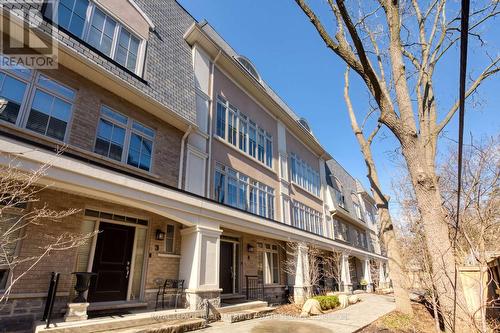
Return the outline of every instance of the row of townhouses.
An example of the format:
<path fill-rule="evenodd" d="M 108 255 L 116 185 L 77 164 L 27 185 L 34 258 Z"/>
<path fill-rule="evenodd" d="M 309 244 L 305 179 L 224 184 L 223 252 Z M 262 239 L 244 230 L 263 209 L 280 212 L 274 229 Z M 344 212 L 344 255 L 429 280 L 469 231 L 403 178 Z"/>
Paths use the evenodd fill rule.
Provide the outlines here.
<path fill-rule="evenodd" d="M 37 255 L 49 238 L 65 232 L 78 233 L 99 232 L 91 241 L 76 249 L 52 253 L 16 284 L 0 314 L 0 321 L 7 325 L 25 324 L 41 317 L 51 272 L 60 272 L 55 311 L 59 314 L 74 297 L 75 271 L 96 272 L 88 292 L 89 309 L 154 307 L 158 284 L 161 279 L 184 280 L 182 306 L 193 309 L 201 308 L 206 298 L 217 307 L 226 299 L 244 297 L 249 277 L 257 277 L 264 289 L 264 298 L 271 303 L 284 302 L 288 294 L 300 300 L 309 285 L 305 270 L 307 258 L 300 250 L 296 259 L 301 262 L 294 274 L 287 274 L 282 264 L 287 260 L 286 242 L 310 244 L 325 251 L 343 253 L 341 282 L 322 278 L 317 287 L 329 289 L 357 289 L 363 279 L 371 285 L 375 279 L 385 280 L 384 263 L 377 238 L 376 211 L 371 195 L 318 142 L 306 120 L 297 116 L 266 83 L 250 60 L 239 54 L 206 22 L 198 22 L 174 0 L 55 0 L 11 3 L 5 4 L 2 17 L 12 29 L 2 31 L 3 37 L 22 41 L 21 36 L 58 42 L 58 69 L 35 69 L 21 66 L 0 69 L 0 96 L 3 102 L 0 114 L 0 163 L 7 166 L 15 155 L 17 168 L 32 170 L 45 163 L 51 164 L 40 183 L 50 187 L 40 193 L 40 201 L 13 210 L 8 214 L 21 215 L 45 205 L 53 209 L 79 209 L 62 221 L 29 226 L 7 255 L 21 258 Z M 7 287 L 12 273 L 0 260 L 0 292 Z M 65 147 L 61 154 L 54 153 L 61 146 Z"/>

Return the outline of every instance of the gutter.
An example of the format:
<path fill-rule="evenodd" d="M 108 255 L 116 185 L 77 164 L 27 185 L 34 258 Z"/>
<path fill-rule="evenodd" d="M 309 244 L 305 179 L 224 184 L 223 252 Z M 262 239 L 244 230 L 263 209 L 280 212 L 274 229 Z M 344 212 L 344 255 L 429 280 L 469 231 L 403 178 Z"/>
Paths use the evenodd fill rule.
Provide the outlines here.
<path fill-rule="evenodd" d="M 209 121 L 208 135 L 209 133 L 208 153 L 207 178 L 206 197 L 210 197 L 211 174 L 212 152 L 212 142 L 213 138 L 212 131 L 213 122 L 214 104 L 215 100 L 214 95 L 214 76 L 215 64 L 219 58 L 222 52 L 220 49 L 218 53 L 212 62 L 211 68 L 210 79 L 210 100 Z"/>
<path fill-rule="evenodd" d="M 180 159 L 179 172 L 178 185 L 178 189 L 181 189 L 182 187 L 183 171 L 184 164 L 184 160 L 185 142 L 192 130 L 192 126 L 190 124 L 188 128 L 186 131 L 181 140 L 181 150 Z"/>

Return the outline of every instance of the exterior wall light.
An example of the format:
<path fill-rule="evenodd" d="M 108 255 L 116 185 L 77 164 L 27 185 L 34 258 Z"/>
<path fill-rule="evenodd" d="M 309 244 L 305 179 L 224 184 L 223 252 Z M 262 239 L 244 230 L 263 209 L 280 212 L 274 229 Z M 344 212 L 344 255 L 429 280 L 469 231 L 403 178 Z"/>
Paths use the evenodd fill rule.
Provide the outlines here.
<path fill-rule="evenodd" d="M 165 240 L 165 232 L 164 232 L 159 229 L 157 229 L 156 232 L 156 240 Z"/>
<path fill-rule="evenodd" d="M 251 244 L 247 244 L 247 251 L 250 253 L 254 252 L 254 246 Z"/>

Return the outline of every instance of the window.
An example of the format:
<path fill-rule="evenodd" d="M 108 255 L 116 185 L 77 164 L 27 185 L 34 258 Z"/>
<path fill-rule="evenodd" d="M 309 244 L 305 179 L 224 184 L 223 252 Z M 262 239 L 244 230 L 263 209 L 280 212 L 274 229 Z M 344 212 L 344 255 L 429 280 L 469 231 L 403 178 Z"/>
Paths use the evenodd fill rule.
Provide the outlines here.
<path fill-rule="evenodd" d="M 65 29 L 77 37 L 82 39 L 101 52 L 129 70 L 137 74 L 140 70 L 139 61 L 141 57 L 143 41 L 96 4 L 87 0 L 60 0 L 52 4 L 49 3 L 46 7 L 44 15 L 57 22 L 59 26 Z"/>
<path fill-rule="evenodd" d="M 336 201 L 339 206 L 343 208 L 345 208 L 345 198 L 343 194 L 340 190 L 334 189 L 335 197 L 336 197 Z"/>
<path fill-rule="evenodd" d="M 249 153 L 252 157 L 256 158 L 256 152 L 257 138 L 257 134 L 256 125 L 254 122 L 250 121 L 249 132 Z"/>
<path fill-rule="evenodd" d="M 57 14 L 58 24 L 62 27 L 69 31 L 76 36 L 81 38 L 83 34 L 86 18 L 86 14 L 89 4 L 89 0 L 60 0 L 58 7 Z"/>
<path fill-rule="evenodd" d="M 216 135 L 224 139 L 225 139 L 226 118 L 226 114 L 227 108 L 225 104 L 225 100 L 224 100 L 219 97 L 218 101 L 217 102 L 217 108 L 216 129 Z"/>
<path fill-rule="evenodd" d="M 32 70 L 20 67 L 19 68 L 7 71 L 0 71 L 0 95 L 5 101 L 0 107 L 0 119 L 20 127 L 24 127 L 40 134 L 62 141 L 66 140 L 67 128 L 72 115 L 73 102 L 76 96 L 75 91 L 53 80 L 46 76 Z M 31 90 L 30 96 L 26 93 Z"/>
<path fill-rule="evenodd" d="M 216 127 L 215 132 L 216 136 L 226 141 L 272 169 L 273 163 L 273 148 L 272 135 L 260 127 L 222 97 L 218 95 L 217 102 Z"/>
<path fill-rule="evenodd" d="M 175 234 L 175 226 L 171 224 L 167 224 L 166 228 L 165 239 L 165 249 L 166 253 L 174 253 L 175 251 L 175 246 L 174 242 Z"/>
<path fill-rule="evenodd" d="M 268 133 L 266 133 L 266 137 L 265 139 L 266 145 L 265 149 L 266 153 L 266 165 L 270 167 L 272 167 L 272 161 L 273 157 L 272 152 L 272 142 L 271 135 Z"/>
<path fill-rule="evenodd" d="M 259 260 L 259 273 L 262 274 L 264 284 L 279 284 L 279 257 L 278 246 L 269 244 L 257 243 L 257 248 L 262 254 Z"/>
<path fill-rule="evenodd" d="M 360 204 L 353 202 L 355 203 L 353 203 L 356 214 L 357 217 L 361 220 L 363 220 L 360 206 L 358 205 Z"/>
<path fill-rule="evenodd" d="M 292 209 L 292 225 L 298 228 L 317 234 L 322 235 L 323 231 L 322 223 L 323 219 L 321 213 L 305 205 L 296 201 L 292 201 L 293 208 Z"/>
<path fill-rule="evenodd" d="M 155 131 L 138 122 L 113 110 L 106 106 L 102 106 L 97 132 L 94 152 L 109 158 L 147 171 L 151 170 L 153 143 L 155 135 Z"/>
<path fill-rule="evenodd" d="M 320 194 L 320 182 L 319 173 L 317 172 L 305 162 L 296 155 L 295 154 L 291 154 L 290 160 L 292 176 L 291 174 L 292 182 L 293 182 L 305 190 L 317 196 L 321 195 Z"/>
<path fill-rule="evenodd" d="M 245 115 L 241 114 L 239 116 L 239 149 L 246 153 L 247 149 L 247 141 L 248 133 L 247 135 L 248 129 L 247 118 Z"/>
<path fill-rule="evenodd" d="M 255 214 L 272 219 L 274 218 L 274 189 L 266 185 L 251 179 L 247 176 L 223 165 L 217 164 L 216 166 L 214 184 L 214 199 L 219 202 L 248 211 Z"/>

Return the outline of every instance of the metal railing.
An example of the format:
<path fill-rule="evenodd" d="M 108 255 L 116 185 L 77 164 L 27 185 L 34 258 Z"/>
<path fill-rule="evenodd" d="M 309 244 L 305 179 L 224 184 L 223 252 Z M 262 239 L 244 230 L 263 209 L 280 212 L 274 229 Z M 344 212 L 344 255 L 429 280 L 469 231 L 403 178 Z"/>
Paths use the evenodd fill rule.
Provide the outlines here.
<path fill-rule="evenodd" d="M 262 280 L 259 276 L 253 275 L 247 275 L 245 276 L 246 280 L 246 299 L 249 300 L 264 300 L 264 284 Z"/>
<path fill-rule="evenodd" d="M 49 328 L 51 320 L 52 315 L 53 307 L 55 301 L 58 285 L 60 273 L 56 272 L 52 272 L 51 274 L 51 278 L 49 283 L 49 287 L 47 297 L 45 304 L 43 317 L 42 320 L 46 322 L 46 328 Z"/>

